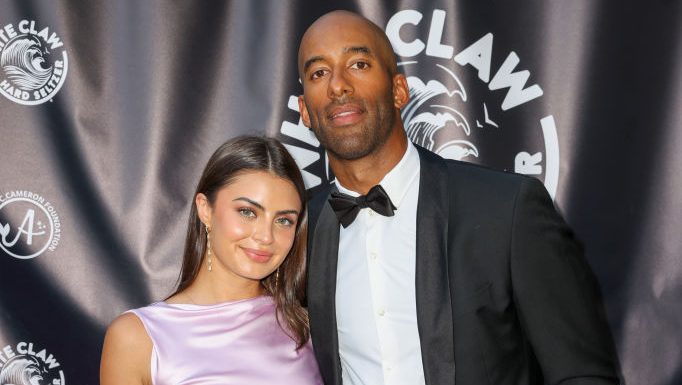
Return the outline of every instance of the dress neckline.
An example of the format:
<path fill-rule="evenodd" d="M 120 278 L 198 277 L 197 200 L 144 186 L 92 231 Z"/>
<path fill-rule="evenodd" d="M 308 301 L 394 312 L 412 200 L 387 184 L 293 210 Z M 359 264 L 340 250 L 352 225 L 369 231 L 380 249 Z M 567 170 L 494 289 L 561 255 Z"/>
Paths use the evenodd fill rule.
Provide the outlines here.
<path fill-rule="evenodd" d="M 215 304 L 205 304 L 173 303 L 169 303 L 165 301 L 160 301 L 155 304 L 166 307 L 179 309 L 184 310 L 207 310 L 241 304 L 245 304 L 253 302 L 259 302 L 265 300 L 271 300 L 271 297 L 268 295 L 259 295 L 254 297 L 231 301 L 224 302 L 220 302 Z"/>

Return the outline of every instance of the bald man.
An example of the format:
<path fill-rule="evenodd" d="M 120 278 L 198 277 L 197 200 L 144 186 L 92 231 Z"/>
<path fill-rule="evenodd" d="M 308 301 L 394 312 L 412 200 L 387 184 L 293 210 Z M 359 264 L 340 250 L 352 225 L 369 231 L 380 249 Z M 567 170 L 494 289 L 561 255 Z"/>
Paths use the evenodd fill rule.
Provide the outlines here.
<path fill-rule="evenodd" d="M 313 346 L 326 384 L 367 385 L 445 385 L 618 384 L 613 344 L 597 295 L 597 287 L 577 241 L 555 209 L 543 185 L 535 179 L 442 158 L 407 141 L 399 111 L 410 99 L 406 77 L 397 70 L 396 60 L 387 37 L 379 27 L 357 14 L 337 10 L 318 18 L 304 34 L 299 48 L 298 67 L 304 92 L 299 98 L 300 116 L 324 146 L 337 182 L 311 200 L 310 210 L 308 300 Z"/>

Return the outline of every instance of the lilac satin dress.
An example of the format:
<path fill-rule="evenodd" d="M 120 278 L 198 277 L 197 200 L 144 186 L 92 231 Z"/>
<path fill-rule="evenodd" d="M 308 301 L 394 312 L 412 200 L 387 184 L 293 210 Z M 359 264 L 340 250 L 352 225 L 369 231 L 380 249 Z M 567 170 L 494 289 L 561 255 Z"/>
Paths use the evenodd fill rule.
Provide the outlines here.
<path fill-rule="evenodd" d="M 252 385 L 277 384 L 316 385 L 322 383 L 310 341 L 299 350 L 295 350 L 296 344 L 278 325 L 275 316 L 275 305 L 271 297 L 262 296 L 249 299 L 213 305 L 170 304 L 161 302 L 130 311 L 140 318 L 153 343 L 151 358 L 151 376 L 154 385 L 208 385 L 245 384 Z"/>

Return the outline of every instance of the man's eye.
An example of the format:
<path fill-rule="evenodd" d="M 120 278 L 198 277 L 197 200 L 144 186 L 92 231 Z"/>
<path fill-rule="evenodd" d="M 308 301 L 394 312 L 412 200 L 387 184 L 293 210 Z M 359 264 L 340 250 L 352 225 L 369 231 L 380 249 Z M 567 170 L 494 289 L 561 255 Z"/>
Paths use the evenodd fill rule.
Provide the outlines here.
<path fill-rule="evenodd" d="M 326 70 L 321 69 L 313 72 L 312 73 L 310 78 L 314 80 L 322 77 L 326 74 Z"/>
<path fill-rule="evenodd" d="M 362 61 L 358 61 L 351 66 L 351 68 L 359 69 L 360 70 L 364 70 L 369 68 L 369 63 Z"/>
<path fill-rule="evenodd" d="M 256 216 L 255 215 L 254 211 L 249 208 L 242 208 L 238 209 L 239 214 L 245 217 L 251 218 Z"/>

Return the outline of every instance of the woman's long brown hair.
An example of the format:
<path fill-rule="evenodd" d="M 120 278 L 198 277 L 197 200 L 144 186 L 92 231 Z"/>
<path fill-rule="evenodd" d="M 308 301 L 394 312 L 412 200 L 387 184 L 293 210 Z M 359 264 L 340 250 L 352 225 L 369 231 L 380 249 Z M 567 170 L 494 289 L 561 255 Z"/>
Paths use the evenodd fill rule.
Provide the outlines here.
<path fill-rule="evenodd" d="M 292 182 L 300 198 L 302 208 L 297 225 L 294 241 L 290 251 L 279 268 L 279 276 L 276 280 L 276 273 L 272 273 L 261 281 L 265 289 L 273 298 L 276 305 L 278 323 L 297 344 L 299 349 L 309 338 L 309 325 L 307 312 L 302 306 L 305 294 L 305 260 L 307 237 L 307 214 L 304 183 L 297 165 L 292 157 L 280 142 L 272 138 L 248 136 L 241 136 L 230 140 L 219 147 L 208 161 L 198 183 L 194 196 L 202 192 L 207 198 L 210 204 L 214 204 L 218 191 L 229 184 L 242 173 L 253 171 L 265 171 Z M 189 218 L 182 265 L 177 287 L 173 294 L 177 294 L 190 286 L 195 279 L 201 267 L 206 250 L 206 238 L 203 232 L 203 226 L 198 216 L 196 205 L 192 203 Z"/>

